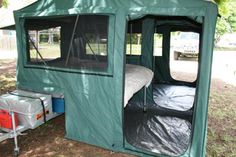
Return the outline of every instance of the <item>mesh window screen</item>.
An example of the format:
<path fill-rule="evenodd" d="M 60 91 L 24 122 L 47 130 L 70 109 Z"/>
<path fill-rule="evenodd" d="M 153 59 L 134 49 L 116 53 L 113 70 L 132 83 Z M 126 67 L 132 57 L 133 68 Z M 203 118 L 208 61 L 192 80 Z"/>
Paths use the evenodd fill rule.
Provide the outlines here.
<path fill-rule="evenodd" d="M 126 52 L 126 54 L 133 55 L 141 55 L 141 46 L 142 34 L 140 33 L 134 33 L 130 34 L 131 33 L 127 34 Z"/>
<path fill-rule="evenodd" d="M 51 18 L 39 19 L 26 19 L 25 26 L 26 31 L 27 35 L 28 47 L 28 63 L 31 64 L 43 65 L 55 67 L 70 68 L 77 69 L 84 68 L 106 70 L 108 66 L 108 32 L 109 16 L 101 15 L 79 15 L 77 16 L 71 16 Z"/>

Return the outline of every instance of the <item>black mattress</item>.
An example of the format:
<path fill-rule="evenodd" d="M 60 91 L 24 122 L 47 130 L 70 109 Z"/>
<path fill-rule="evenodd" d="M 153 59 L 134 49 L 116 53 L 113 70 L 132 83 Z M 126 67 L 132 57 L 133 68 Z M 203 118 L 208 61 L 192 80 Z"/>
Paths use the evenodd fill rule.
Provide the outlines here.
<path fill-rule="evenodd" d="M 155 102 L 155 104 L 161 107 L 174 110 L 181 111 L 187 111 L 192 109 L 194 101 L 195 92 L 195 88 L 193 87 L 184 86 L 170 85 L 159 84 L 157 85 L 153 85 L 153 98 Z"/>
<path fill-rule="evenodd" d="M 190 140 L 191 130 L 191 123 L 186 120 L 174 117 L 169 117 L 154 115 L 156 114 L 146 112 L 146 113 L 141 112 L 137 112 L 129 110 L 125 114 L 125 136 L 128 143 L 134 146 L 143 150 L 148 151 L 155 153 L 168 155 L 172 156 L 176 156 L 180 155 L 186 151 Z"/>
<path fill-rule="evenodd" d="M 195 88 L 184 86 L 160 85 L 153 85 L 153 96 L 154 100 L 152 104 L 148 104 L 147 112 L 143 112 L 143 102 L 139 102 L 131 100 L 125 109 L 125 135 L 127 142 L 133 146 L 142 150 L 149 151 L 155 153 L 168 155 L 173 156 L 177 156 L 183 154 L 187 149 L 190 142 L 191 132 L 191 120 L 192 114 L 191 110 L 193 105 L 195 92 Z"/>

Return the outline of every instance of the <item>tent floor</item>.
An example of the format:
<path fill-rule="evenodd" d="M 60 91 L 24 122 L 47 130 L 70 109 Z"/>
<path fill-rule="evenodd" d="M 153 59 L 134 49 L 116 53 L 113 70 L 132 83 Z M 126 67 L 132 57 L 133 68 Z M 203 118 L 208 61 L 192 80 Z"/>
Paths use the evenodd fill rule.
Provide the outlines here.
<path fill-rule="evenodd" d="M 183 154 L 187 149 L 189 144 L 191 132 L 191 123 L 186 120 L 174 117 L 169 117 L 159 116 L 151 113 L 145 112 L 147 113 L 131 111 L 126 111 L 125 116 L 125 136 L 128 143 L 136 147 L 146 151 L 173 156 L 177 156 Z"/>
<path fill-rule="evenodd" d="M 190 112 L 191 108 L 192 108 L 195 91 L 195 88 L 192 88 L 184 86 L 158 85 L 153 85 L 153 92 L 154 100 L 153 104 L 148 104 L 148 108 L 146 112 L 143 112 L 142 107 L 143 102 L 136 102 L 131 100 L 127 106 L 125 110 L 125 136 L 128 143 L 137 148 L 147 151 L 155 153 L 168 155 L 173 156 L 177 156 L 183 154 L 187 149 L 190 141 L 191 133 L 191 122 L 192 112 Z M 175 106 L 176 105 L 182 105 L 185 104 L 185 106 Z M 161 105 L 158 104 L 156 104 L 161 101 Z M 170 107 L 174 106 L 174 110 Z M 165 108 L 166 105 L 169 108 Z M 179 109 L 180 111 L 176 110 Z"/>

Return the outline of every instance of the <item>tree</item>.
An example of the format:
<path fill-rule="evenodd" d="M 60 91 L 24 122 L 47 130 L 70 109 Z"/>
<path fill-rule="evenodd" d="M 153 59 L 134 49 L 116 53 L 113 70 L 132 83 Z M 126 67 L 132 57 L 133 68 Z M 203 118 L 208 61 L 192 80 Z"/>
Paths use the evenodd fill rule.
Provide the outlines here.
<path fill-rule="evenodd" d="M 3 7 L 7 7 L 8 3 L 8 0 L 0 0 L 0 8 Z"/>
<path fill-rule="evenodd" d="M 236 32 L 236 12 L 235 7 L 236 9 L 236 4 L 235 0 L 214 0 L 218 5 L 219 9 L 219 13 L 221 16 L 221 18 L 219 18 L 216 27 L 216 42 L 218 41 L 223 34 L 228 33 Z"/>

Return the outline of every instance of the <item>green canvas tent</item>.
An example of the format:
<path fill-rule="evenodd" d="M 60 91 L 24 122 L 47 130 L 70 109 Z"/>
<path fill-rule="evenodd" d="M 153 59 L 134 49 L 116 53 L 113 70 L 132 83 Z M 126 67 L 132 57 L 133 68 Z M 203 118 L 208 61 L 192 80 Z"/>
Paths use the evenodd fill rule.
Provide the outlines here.
<path fill-rule="evenodd" d="M 54 95 L 63 94 L 65 102 L 65 124 L 66 138 L 98 146 L 115 151 L 124 152 L 142 156 L 205 156 L 208 102 L 215 26 L 218 12 L 216 4 L 206 0 L 73 0 L 40 0 L 20 10 L 14 12 L 16 26 L 18 54 L 17 71 L 17 88 L 47 93 Z M 198 72 L 196 81 L 191 82 L 181 81 L 173 79 L 170 73 L 170 65 L 171 33 L 177 31 L 198 33 L 199 37 Z M 143 84 L 141 89 L 132 93 L 126 91 L 128 87 L 127 79 L 131 78 L 131 84 L 141 82 L 149 75 L 151 70 L 154 76 L 149 83 Z M 155 41 L 156 37 L 161 38 L 162 48 L 159 55 L 154 55 Z M 129 75 L 127 71 L 132 72 L 136 71 L 135 75 Z M 132 98 L 124 99 L 130 93 Z M 133 44 L 138 41 L 138 45 Z M 125 49 L 128 44 L 129 48 Z"/>

